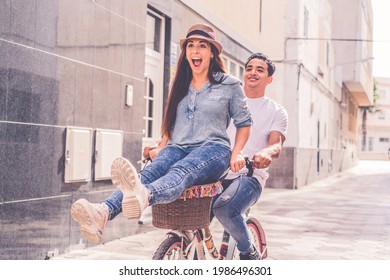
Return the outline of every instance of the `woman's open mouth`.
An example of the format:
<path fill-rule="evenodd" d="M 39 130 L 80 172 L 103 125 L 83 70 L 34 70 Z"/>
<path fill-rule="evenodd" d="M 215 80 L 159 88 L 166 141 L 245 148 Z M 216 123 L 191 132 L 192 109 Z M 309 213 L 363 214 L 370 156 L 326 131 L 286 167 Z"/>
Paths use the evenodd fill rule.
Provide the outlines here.
<path fill-rule="evenodd" d="M 199 67 L 201 65 L 202 59 L 198 58 L 194 58 L 193 57 L 192 62 L 195 67 Z"/>

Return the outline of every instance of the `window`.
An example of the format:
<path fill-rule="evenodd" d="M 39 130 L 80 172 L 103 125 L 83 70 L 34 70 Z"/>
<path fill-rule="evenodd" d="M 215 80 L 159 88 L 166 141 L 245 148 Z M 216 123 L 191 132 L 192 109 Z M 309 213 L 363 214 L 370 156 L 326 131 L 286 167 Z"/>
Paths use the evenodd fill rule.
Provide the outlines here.
<path fill-rule="evenodd" d="M 263 31 L 262 30 L 262 7 L 263 5 L 262 0 L 260 0 L 260 4 L 259 17 L 259 32 Z"/>
<path fill-rule="evenodd" d="M 303 29 L 304 27 L 303 34 L 304 38 L 308 38 L 308 26 L 309 16 L 309 12 L 305 6 L 304 9 L 304 22 Z"/>
<path fill-rule="evenodd" d="M 153 113 L 154 93 L 154 85 L 150 78 L 146 78 L 147 88 L 146 102 L 147 106 L 146 119 L 146 137 L 152 138 L 154 136 L 153 133 Z"/>
<path fill-rule="evenodd" d="M 381 100 L 385 100 L 386 98 L 386 91 L 384 90 L 379 90 L 378 95 L 379 93 L 379 99 Z"/>
<path fill-rule="evenodd" d="M 239 62 L 236 60 L 231 58 L 223 57 L 225 64 L 227 69 L 226 69 L 228 73 L 236 77 L 242 81 L 242 77 L 244 73 L 244 64 Z"/>
<path fill-rule="evenodd" d="M 389 143 L 389 138 L 385 138 L 381 137 L 379 138 L 379 142 L 388 143 Z"/>
<path fill-rule="evenodd" d="M 351 116 L 354 116 L 355 114 L 355 106 L 354 102 L 350 99 L 348 101 L 348 109 Z"/>
<path fill-rule="evenodd" d="M 239 75 L 240 79 L 242 79 L 244 72 L 244 67 L 243 66 L 239 66 Z"/>
<path fill-rule="evenodd" d="M 165 40 L 166 22 L 166 17 L 161 13 L 159 11 L 148 5 L 148 10 L 146 11 L 145 48 L 145 67 L 144 71 L 145 79 L 145 89 L 144 93 L 145 103 L 145 114 L 143 118 L 145 121 L 143 142 L 142 145 L 147 146 L 152 145 L 153 141 L 158 140 L 161 135 L 161 130 L 160 128 L 163 114 L 164 84 L 164 66 L 168 58 L 173 58 L 173 56 L 169 57 L 169 51 L 171 50 L 166 48 Z"/>
<path fill-rule="evenodd" d="M 326 42 L 326 65 L 329 66 L 329 55 L 330 49 L 329 42 Z"/>
<path fill-rule="evenodd" d="M 228 68 L 229 65 L 228 62 L 227 58 L 223 57 L 223 62 L 224 60 L 225 67 Z M 227 70 L 229 69 L 227 69 L 225 69 Z"/>
<path fill-rule="evenodd" d="M 378 112 L 378 119 L 383 120 L 387 119 L 386 118 L 386 114 L 385 111 L 381 110 L 379 111 Z"/>
<path fill-rule="evenodd" d="M 237 64 L 231 61 L 230 62 L 229 72 L 233 75 L 238 76 L 237 73 Z"/>
<path fill-rule="evenodd" d="M 373 151 L 373 137 L 369 137 L 368 142 L 368 151 Z"/>
<path fill-rule="evenodd" d="M 348 94 L 344 86 L 342 89 L 341 101 L 340 102 L 341 110 L 345 111 L 343 112 L 347 111 L 347 101 L 348 97 L 347 99 Z"/>
<path fill-rule="evenodd" d="M 150 11 L 147 12 L 146 37 L 146 47 L 151 49 L 157 52 L 161 52 L 161 44 L 162 38 L 161 34 L 162 30 L 161 31 L 162 20 L 159 16 L 155 14 Z"/>

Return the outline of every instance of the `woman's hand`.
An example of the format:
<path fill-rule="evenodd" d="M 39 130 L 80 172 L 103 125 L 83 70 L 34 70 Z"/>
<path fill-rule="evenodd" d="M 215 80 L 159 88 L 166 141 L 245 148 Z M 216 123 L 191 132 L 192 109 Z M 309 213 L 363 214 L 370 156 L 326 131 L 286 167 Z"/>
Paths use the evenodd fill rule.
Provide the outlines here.
<path fill-rule="evenodd" d="M 162 149 L 155 146 L 148 146 L 144 148 L 143 153 L 143 157 L 146 158 L 150 157 L 151 160 L 154 160 L 157 155 L 161 150 Z"/>
<path fill-rule="evenodd" d="M 151 160 L 154 160 L 160 151 L 167 145 L 168 141 L 169 140 L 167 136 L 163 136 L 161 140 L 154 146 L 148 146 L 144 148 L 143 153 L 143 157 L 146 158 L 150 157 Z"/>
<path fill-rule="evenodd" d="M 247 127 L 242 127 L 237 129 L 236 132 L 235 143 L 232 152 L 230 160 L 230 168 L 233 172 L 237 172 L 242 169 L 245 165 L 245 159 L 243 155 L 242 151 L 249 137 L 251 129 L 251 126 L 245 126 Z"/>
<path fill-rule="evenodd" d="M 241 152 L 236 154 L 234 153 L 232 153 L 230 161 L 230 168 L 233 172 L 237 172 L 242 169 L 245 165 L 245 159 Z"/>

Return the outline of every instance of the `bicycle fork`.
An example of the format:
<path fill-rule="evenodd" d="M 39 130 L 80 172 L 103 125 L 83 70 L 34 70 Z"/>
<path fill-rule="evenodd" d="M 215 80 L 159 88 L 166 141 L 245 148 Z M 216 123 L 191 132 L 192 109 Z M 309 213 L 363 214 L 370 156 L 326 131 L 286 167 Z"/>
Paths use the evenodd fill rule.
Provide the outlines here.
<path fill-rule="evenodd" d="M 214 242 L 213 238 L 210 231 L 209 226 L 206 226 L 203 230 L 202 228 L 202 233 L 204 237 L 203 239 L 209 254 L 213 259 L 220 259 L 220 253 L 217 249 Z"/>
<path fill-rule="evenodd" d="M 236 241 L 232 238 L 231 238 L 229 233 L 225 230 L 223 231 L 222 242 L 220 248 L 220 255 L 219 259 L 222 260 L 228 259 L 229 260 L 233 259 L 234 250 L 231 249 L 236 247 Z"/>
<path fill-rule="evenodd" d="M 206 256 L 205 249 L 203 243 L 204 243 L 210 256 L 214 259 L 221 259 L 221 255 L 219 251 L 216 247 L 212 236 L 208 226 L 204 228 L 192 231 L 192 230 L 181 231 L 179 230 L 171 230 L 167 235 L 180 237 L 181 243 L 181 254 L 183 258 L 188 259 L 192 256 L 195 256 L 195 251 L 197 260 L 205 260 Z"/>

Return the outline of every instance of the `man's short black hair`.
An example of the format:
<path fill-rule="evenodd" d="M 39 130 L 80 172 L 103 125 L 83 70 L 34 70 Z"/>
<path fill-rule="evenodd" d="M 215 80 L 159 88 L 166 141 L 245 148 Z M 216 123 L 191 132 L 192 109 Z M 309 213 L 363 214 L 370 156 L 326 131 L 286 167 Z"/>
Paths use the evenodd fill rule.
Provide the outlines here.
<path fill-rule="evenodd" d="M 268 56 L 262 53 L 258 52 L 253 54 L 248 58 L 246 64 L 245 62 L 245 67 L 246 69 L 247 65 L 251 60 L 256 58 L 265 61 L 268 66 L 268 76 L 272 76 L 274 73 L 276 69 L 275 65 L 274 64 L 268 57 Z"/>

